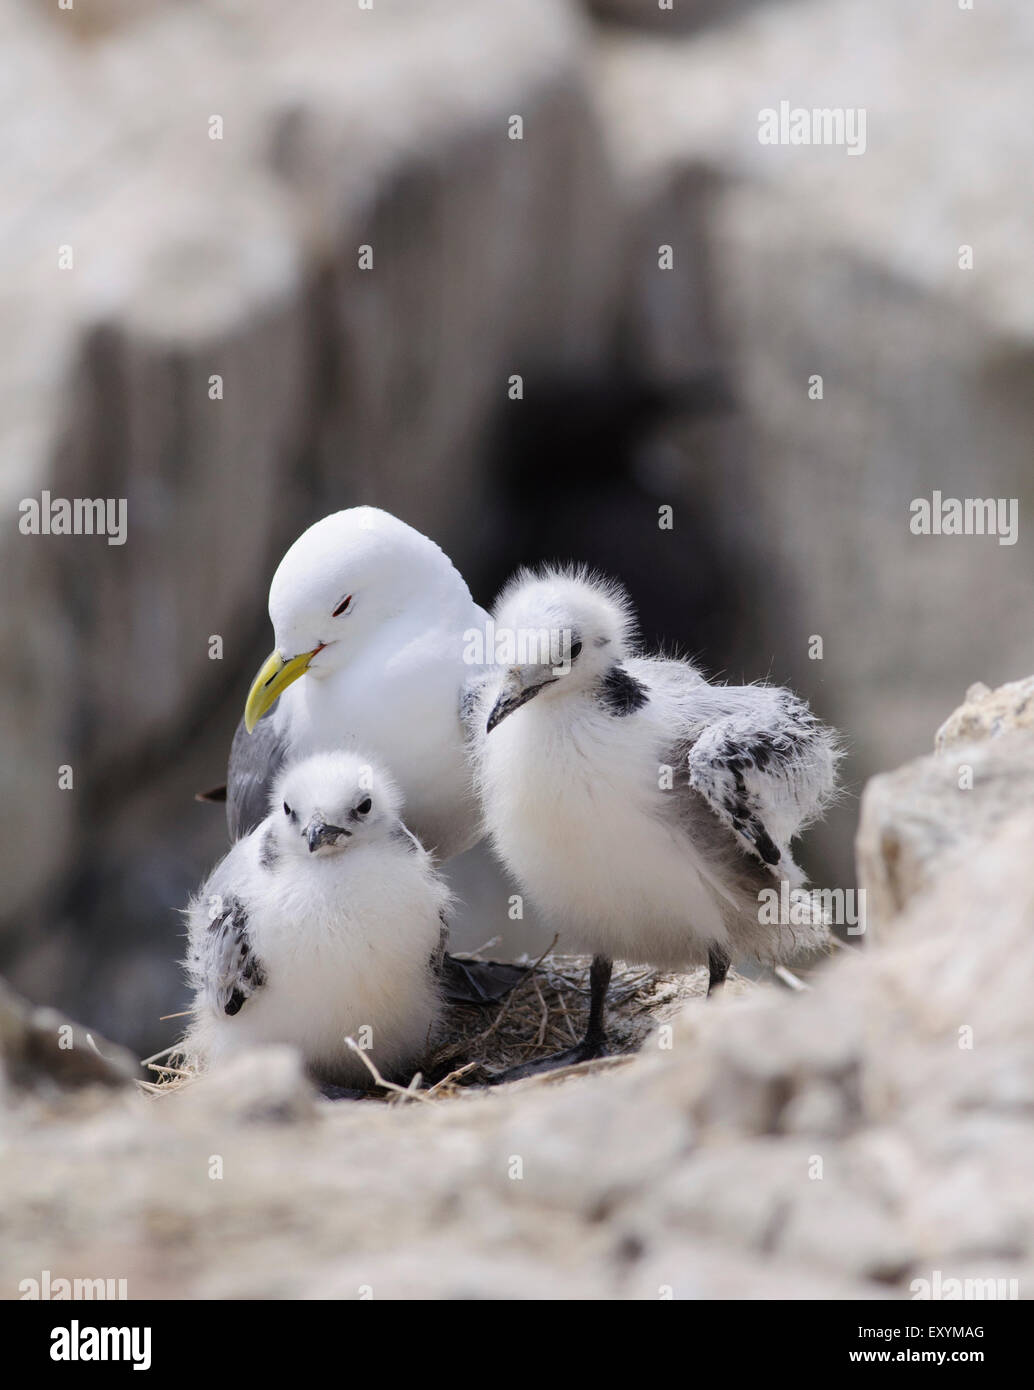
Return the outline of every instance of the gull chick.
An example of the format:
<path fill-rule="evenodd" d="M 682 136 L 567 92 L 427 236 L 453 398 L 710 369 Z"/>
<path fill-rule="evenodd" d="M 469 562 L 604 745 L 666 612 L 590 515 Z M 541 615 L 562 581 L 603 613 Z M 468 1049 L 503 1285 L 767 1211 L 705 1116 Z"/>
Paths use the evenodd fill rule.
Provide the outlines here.
<path fill-rule="evenodd" d="M 309 754 L 336 749 L 365 749 L 393 769 L 405 798 L 407 823 L 439 861 L 461 852 L 480 839 L 480 818 L 465 749 L 459 705 L 472 668 L 464 659 L 466 632 L 484 628 L 488 615 L 475 604 L 462 577 L 435 543 L 391 514 L 362 505 L 332 514 L 305 530 L 284 555 L 269 588 L 269 612 L 277 645 L 254 679 L 231 750 L 226 789 L 228 823 L 232 839 L 250 830 L 265 816 L 271 786 L 280 768 Z"/>
<path fill-rule="evenodd" d="M 296 763 L 277 778 L 268 817 L 230 850 L 189 905 L 187 974 L 195 992 L 192 1023 L 181 1051 L 201 1066 L 253 1045 L 276 1042 L 296 1045 L 316 1078 L 337 1085 L 369 1085 L 370 1072 L 345 1040 L 351 1035 L 364 1048 L 383 1076 L 400 1075 L 418 1063 L 438 1015 L 442 928 L 449 895 L 429 856 L 399 818 L 400 792 L 387 774 L 355 753 L 318 754 Z"/>
<path fill-rule="evenodd" d="M 588 1034 L 579 1046 L 520 1072 L 589 1059 L 604 1048 L 604 1003 L 614 956 L 664 969 L 709 965 L 709 992 L 724 980 L 731 960 L 747 955 L 772 963 L 825 943 L 829 930 L 818 916 L 802 925 L 770 923 L 759 909 L 759 891 L 785 879 L 793 889 L 805 882 L 789 851 L 792 838 L 820 813 L 834 791 L 837 739 L 792 692 L 762 685 L 713 686 L 689 662 L 635 654 L 633 609 L 620 586 L 585 572 L 550 570 L 520 573 L 503 589 L 494 612 L 497 642 L 509 641 L 514 662 L 486 684 L 469 726 L 487 829 L 499 857 L 540 912 L 563 936 L 593 954 Z"/>

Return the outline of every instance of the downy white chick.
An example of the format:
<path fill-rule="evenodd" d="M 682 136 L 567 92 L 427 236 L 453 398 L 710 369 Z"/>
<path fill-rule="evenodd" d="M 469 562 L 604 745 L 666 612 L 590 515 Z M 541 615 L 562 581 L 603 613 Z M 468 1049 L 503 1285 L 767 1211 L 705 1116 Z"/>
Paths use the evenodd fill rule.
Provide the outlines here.
<path fill-rule="evenodd" d="M 439 1014 L 443 918 L 450 897 L 429 856 L 399 818 L 401 795 L 386 772 L 358 754 L 340 752 L 312 755 L 278 775 L 266 820 L 233 846 L 189 905 L 187 974 L 195 991 L 194 1017 L 182 1050 L 203 1065 L 257 1044 L 276 1042 L 297 1045 L 314 1076 L 337 1085 L 368 1086 L 371 1074 L 345 1040 L 352 1035 L 386 1078 L 402 1074 L 418 1065 Z"/>
<path fill-rule="evenodd" d="M 687 661 L 635 655 L 632 606 L 620 586 L 582 570 L 520 572 L 504 589 L 495 607 L 496 642 L 511 642 L 499 676 L 485 684 L 467 719 L 487 829 L 498 856 L 545 918 L 567 942 L 593 953 L 589 1026 L 583 1043 L 558 1057 L 508 1073 L 509 1077 L 598 1055 L 604 1044 L 604 1003 L 614 956 L 668 970 L 708 963 L 711 989 L 723 981 L 732 959 L 748 955 L 772 963 L 826 943 L 829 933 L 821 912 L 803 925 L 762 921 L 758 892 L 784 879 L 796 889 L 804 880 L 790 853 L 790 840 L 823 810 L 834 789 L 838 741 L 801 700 L 783 688 L 712 685 Z"/>

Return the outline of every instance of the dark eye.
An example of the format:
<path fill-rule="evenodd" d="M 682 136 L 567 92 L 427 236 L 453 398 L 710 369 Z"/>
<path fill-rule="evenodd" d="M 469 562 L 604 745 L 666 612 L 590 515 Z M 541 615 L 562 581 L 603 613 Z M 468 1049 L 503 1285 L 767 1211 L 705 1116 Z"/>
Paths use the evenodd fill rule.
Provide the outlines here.
<path fill-rule="evenodd" d="M 335 617 L 340 616 L 347 612 L 352 602 L 352 596 L 348 595 L 338 606 L 331 615 Z"/>
<path fill-rule="evenodd" d="M 359 814 L 364 815 L 368 814 L 372 807 L 372 799 L 369 796 L 359 803 L 356 809 Z"/>
<path fill-rule="evenodd" d="M 293 813 L 291 808 L 286 801 L 283 804 L 283 808 L 285 813 L 288 817 L 292 817 Z"/>
<path fill-rule="evenodd" d="M 572 663 L 578 656 L 582 649 L 582 641 L 576 641 L 571 644 L 569 656 Z"/>

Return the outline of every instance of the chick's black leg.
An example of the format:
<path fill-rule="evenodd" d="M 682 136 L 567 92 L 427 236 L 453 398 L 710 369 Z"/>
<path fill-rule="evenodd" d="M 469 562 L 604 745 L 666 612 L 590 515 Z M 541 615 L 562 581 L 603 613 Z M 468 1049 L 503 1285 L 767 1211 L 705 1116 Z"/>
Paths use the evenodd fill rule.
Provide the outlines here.
<path fill-rule="evenodd" d="M 709 980 L 707 993 L 709 997 L 718 987 L 724 984 L 730 964 L 730 955 L 721 947 L 712 943 L 708 954 Z"/>
<path fill-rule="evenodd" d="M 589 975 L 590 987 L 589 1017 L 585 1036 L 581 1042 L 559 1053 L 511 1068 L 494 1078 L 492 1084 L 500 1084 L 587 1061 L 603 1055 L 605 1051 L 605 1001 L 612 974 L 612 961 L 604 955 L 593 956 Z"/>
<path fill-rule="evenodd" d="M 604 1050 L 605 1038 L 605 1011 L 606 997 L 612 976 L 613 962 L 602 954 L 593 957 L 590 969 L 590 1000 L 589 1017 L 585 1037 L 580 1047 L 588 1050 L 586 1058 L 600 1056 Z"/>

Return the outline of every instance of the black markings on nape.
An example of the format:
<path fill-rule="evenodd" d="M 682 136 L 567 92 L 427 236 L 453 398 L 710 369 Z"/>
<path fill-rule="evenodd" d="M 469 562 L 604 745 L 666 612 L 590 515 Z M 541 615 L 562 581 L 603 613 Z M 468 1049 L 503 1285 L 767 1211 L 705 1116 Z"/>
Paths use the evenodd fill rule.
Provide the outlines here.
<path fill-rule="evenodd" d="M 625 717 L 646 705 L 649 697 L 646 688 L 620 664 L 615 664 L 603 676 L 597 688 L 598 698 L 606 711 L 616 717 Z"/>

